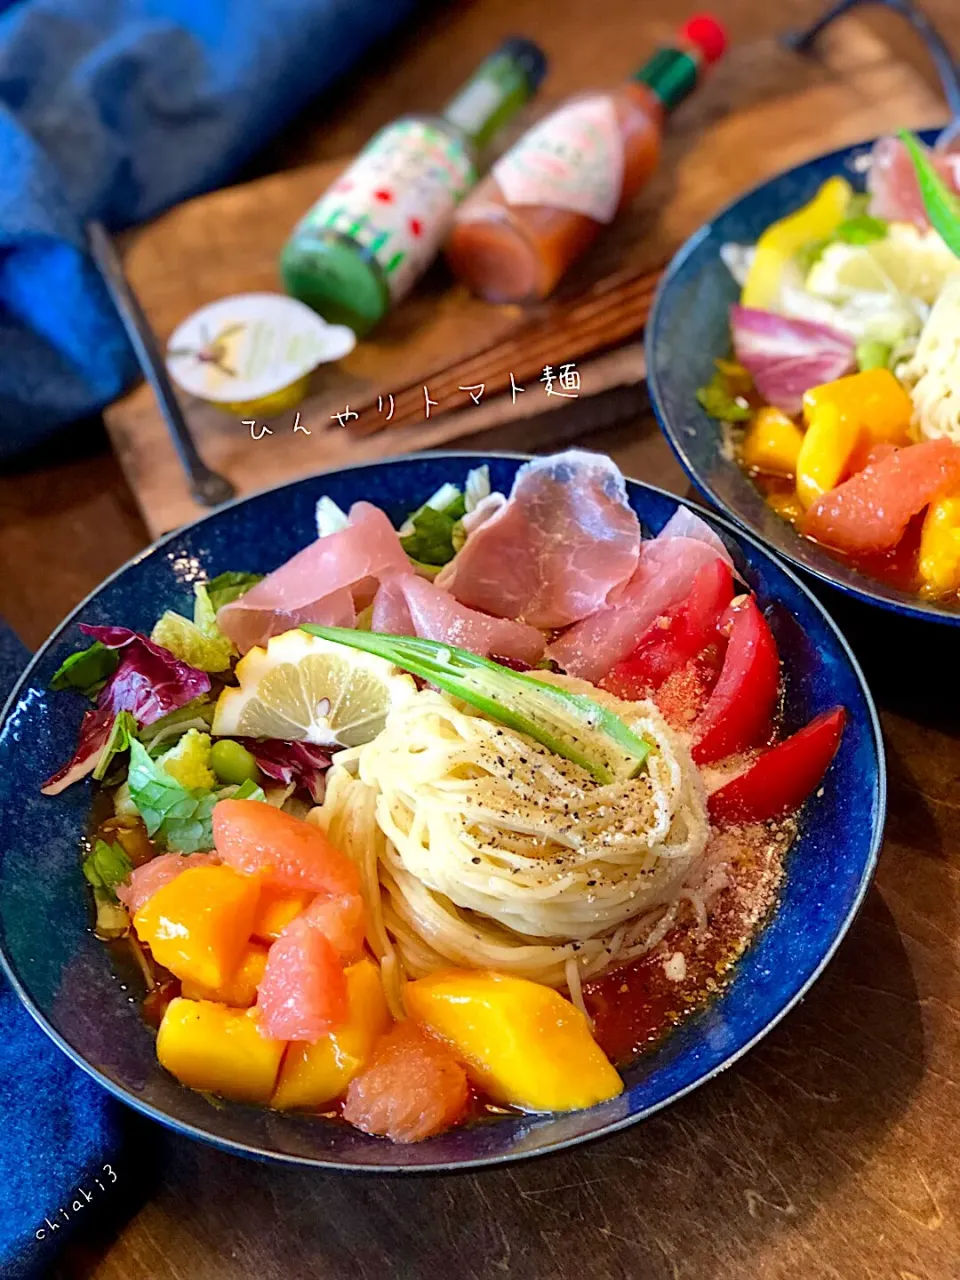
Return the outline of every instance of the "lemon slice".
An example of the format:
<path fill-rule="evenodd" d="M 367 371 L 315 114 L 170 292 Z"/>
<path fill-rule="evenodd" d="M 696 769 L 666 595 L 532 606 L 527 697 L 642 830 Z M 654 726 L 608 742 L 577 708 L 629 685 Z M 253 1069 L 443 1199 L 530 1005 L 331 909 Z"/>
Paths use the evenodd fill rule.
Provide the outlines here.
<path fill-rule="evenodd" d="M 225 688 L 218 701 L 212 727 L 213 735 L 245 736 L 304 741 L 317 745 L 351 747 L 368 742 L 380 732 L 390 709 L 416 694 L 415 681 L 388 661 L 375 655 L 349 649 L 296 629 L 271 638 L 265 648 L 257 647 L 250 650 L 234 669 L 240 688 Z"/>
<path fill-rule="evenodd" d="M 947 279 L 960 273 L 960 262 L 934 230 L 922 232 L 910 224 L 893 223 L 885 238 L 860 245 L 837 242 L 829 245 L 811 269 L 804 285 L 811 294 L 837 301 L 845 301 L 857 293 L 903 294 L 932 305 Z"/>

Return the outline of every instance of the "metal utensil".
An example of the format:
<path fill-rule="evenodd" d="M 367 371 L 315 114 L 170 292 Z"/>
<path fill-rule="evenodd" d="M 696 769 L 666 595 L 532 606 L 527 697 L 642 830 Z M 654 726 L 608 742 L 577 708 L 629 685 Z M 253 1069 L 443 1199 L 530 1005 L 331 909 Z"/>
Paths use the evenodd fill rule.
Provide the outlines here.
<path fill-rule="evenodd" d="M 938 73 L 952 120 L 941 133 L 936 145 L 936 150 L 947 150 L 960 135 L 960 68 L 940 33 L 921 8 L 910 0 L 839 0 L 807 29 L 785 33 L 781 38 L 783 45 L 799 53 L 809 52 L 818 36 L 837 19 L 866 4 L 876 4 L 897 13 L 909 22 L 925 45 Z"/>
<path fill-rule="evenodd" d="M 143 374 L 155 394 L 176 450 L 190 482 L 191 492 L 198 503 L 208 507 L 215 507 L 235 496 L 236 490 L 231 482 L 205 464 L 192 437 L 170 380 L 153 331 L 127 279 L 108 232 L 99 221 L 91 221 L 85 226 L 90 253 L 99 270 L 137 356 Z"/>

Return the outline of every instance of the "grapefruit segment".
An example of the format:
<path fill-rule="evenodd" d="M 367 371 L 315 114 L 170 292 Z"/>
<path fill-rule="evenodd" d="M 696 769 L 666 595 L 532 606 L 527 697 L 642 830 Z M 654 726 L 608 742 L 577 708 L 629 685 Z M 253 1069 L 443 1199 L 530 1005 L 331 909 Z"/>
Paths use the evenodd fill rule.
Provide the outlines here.
<path fill-rule="evenodd" d="M 264 1035 L 278 1040 L 314 1042 L 344 1023 L 348 1012 L 347 982 L 339 957 L 328 937 L 299 918 L 290 924 L 268 951 L 265 973 L 258 989 L 256 1005 Z"/>
<path fill-rule="evenodd" d="M 330 843 L 325 834 L 316 826 L 266 804 L 252 800 L 225 799 L 218 802 L 213 811 L 213 830 L 216 849 L 224 863 L 246 874 L 258 874 L 266 881 L 286 889 L 310 891 L 335 896 L 361 894 L 359 873 L 353 863 Z"/>
<path fill-rule="evenodd" d="M 367 1068 L 350 1083 L 343 1111 L 344 1119 L 369 1134 L 386 1137 L 396 1142 L 415 1142 L 449 1129 L 462 1118 L 467 1108 L 469 1095 L 466 1073 L 447 1047 L 424 1034 L 411 1020 L 398 1024 L 379 1039 Z"/>

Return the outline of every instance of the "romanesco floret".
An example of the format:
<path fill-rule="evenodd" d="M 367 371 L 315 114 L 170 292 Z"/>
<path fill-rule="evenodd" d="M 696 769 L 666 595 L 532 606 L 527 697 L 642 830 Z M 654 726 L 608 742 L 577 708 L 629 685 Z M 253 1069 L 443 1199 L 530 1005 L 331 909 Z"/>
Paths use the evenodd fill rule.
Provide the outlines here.
<path fill-rule="evenodd" d="M 960 279 L 952 279 L 945 284 L 921 333 L 913 358 L 896 372 L 909 385 L 914 408 L 914 420 L 923 438 L 948 437 L 960 444 Z"/>
<path fill-rule="evenodd" d="M 189 789 L 212 789 L 216 784 L 215 774 L 210 766 L 211 736 L 191 728 L 182 736 L 174 747 L 162 755 L 158 761 L 162 768 L 183 786 Z"/>

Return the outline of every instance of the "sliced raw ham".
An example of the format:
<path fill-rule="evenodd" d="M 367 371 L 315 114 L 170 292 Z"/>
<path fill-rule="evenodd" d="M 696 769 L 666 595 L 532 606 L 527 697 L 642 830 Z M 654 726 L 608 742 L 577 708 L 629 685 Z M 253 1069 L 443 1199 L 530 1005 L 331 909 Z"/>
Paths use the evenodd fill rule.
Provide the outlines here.
<path fill-rule="evenodd" d="M 867 188 L 871 196 L 869 211 L 871 215 L 886 220 L 912 223 L 923 231 L 930 227 L 911 158 L 903 142 L 896 138 L 886 137 L 878 140 L 873 149 L 870 167 L 867 174 Z M 955 191 L 960 192 L 960 154 L 929 152 L 929 158 L 948 185 Z"/>
<path fill-rule="evenodd" d="M 588 616 L 605 604 L 611 592 L 629 580 L 637 565 L 640 536 L 639 521 L 627 502 L 626 488 L 620 472 L 610 458 L 573 450 L 527 463 L 518 472 L 508 502 L 474 531 L 456 557 L 438 574 L 437 585 L 451 592 L 462 604 L 500 618 L 520 619 L 532 626 L 545 629 L 564 627 Z"/>
<path fill-rule="evenodd" d="M 120 902 L 133 914 L 159 890 L 186 870 L 195 867 L 214 865 L 220 861 L 216 854 L 204 853 L 185 855 L 168 853 L 156 857 L 134 869 L 127 881 L 117 886 L 116 893 Z"/>
<path fill-rule="evenodd" d="M 547 655 L 568 673 L 597 683 L 613 666 L 629 655 L 648 626 L 659 616 L 687 595 L 700 568 L 718 558 L 718 552 L 710 543 L 693 537 L 655 538 L 641 545 L 638 567 L 630 581 L 615 598 L 615 602 L 569 629 L 548 648 Z"/>
<path fill-rule="evenodd" d="M 759 309 L 733 305 L 731 309 L 731 330 L 736 358 L 749 372 L 757 389 L 765 400 L 789 414 L 801 411 L 803 393 L 812 387 L 837 379 L 850 371 L 855 364 L 855 343 L 850 337 L 826 325 L 788 317 Z"/>
<path fill-rule="evenodd" d="M 464 648 L 481 656 L 510 659 L 533 665 L 543 656 L 545 637 L 535 628 L 524 623 L 489 616 L 460 604 L 450 593 L 420 577 L 408 573 L 385 579 L 374 601 L 371 630 L 388 634 L 416 636 Z"/>
<path fill-rule="evenodd" d="M 865 554 L 889 550 L 899 543 L 910 520 L 935 499 L 960 487 L 960 447 L 950 441 L 941 439 L 926 441 L 899 449 L 822 495 L 806 512 L 802 532 L 822 543 L 852 554 Z"/>
<path fill-rule="evenodd" d="M 363 608 L 372 598 L 376 583 L 387 573 L 409 571 L 409 561 L 387 516 L 374 505 L 362 501 L 352 506 L 347 526 L 322 538 L 317 539 L 235 601 L 220 608 L 217 617 L 220 628 L 243 654 L 255 645 L 262 645 L 271 637 L 308 622 L 334 626 L 354 626 L 357 608 Z"/>
<path fill-rule="evenodd" d="M 714 548 L 720 557 L 733 570 L 735 565 L 722 538 L 699 516 L 688 508 L 680 505 L 657 536 L 657 540 L 681 537 L 697 539 Z"/>

